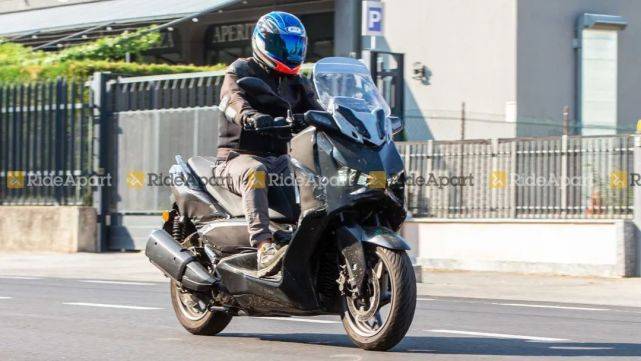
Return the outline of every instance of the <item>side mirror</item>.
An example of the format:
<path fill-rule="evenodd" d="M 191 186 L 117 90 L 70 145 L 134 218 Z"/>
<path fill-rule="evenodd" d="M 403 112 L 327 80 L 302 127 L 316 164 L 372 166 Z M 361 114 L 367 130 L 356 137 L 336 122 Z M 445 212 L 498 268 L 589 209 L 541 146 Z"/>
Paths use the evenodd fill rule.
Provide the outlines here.
<path fill-rule="evenodd" d="M 338 128 L 333 117 L 329 112 L 313 110 L 309 110 L 304 115 L 306 123 L 315 127 L 327 130 L 338 130 Z"/>
<path fill-rule="evenodd" d="M 403 119 L 399 117 L 393 116 L 389 116 L 388 118 L 391 124 L 393 134 L 395 135 L 402 131 L 404 129 L 405 123 Z"/>

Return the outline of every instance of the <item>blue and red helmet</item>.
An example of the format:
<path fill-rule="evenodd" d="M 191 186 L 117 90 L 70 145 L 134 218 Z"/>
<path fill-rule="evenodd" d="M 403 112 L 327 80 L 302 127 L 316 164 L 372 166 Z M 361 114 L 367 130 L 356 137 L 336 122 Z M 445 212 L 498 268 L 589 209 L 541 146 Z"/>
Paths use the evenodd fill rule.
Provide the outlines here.
<path fill-rule="evenodd" d="M 298 74 L 301 64 L 304 62 L 307 48 L 307 36 L 305 28 L 301 21 L 295 16 L 286 12 L 277 11 L 273 11 L 261 17 L 257 23 L 252 36 L 253 57 L 268 67 L 278 72 L 290 75 Z"/>

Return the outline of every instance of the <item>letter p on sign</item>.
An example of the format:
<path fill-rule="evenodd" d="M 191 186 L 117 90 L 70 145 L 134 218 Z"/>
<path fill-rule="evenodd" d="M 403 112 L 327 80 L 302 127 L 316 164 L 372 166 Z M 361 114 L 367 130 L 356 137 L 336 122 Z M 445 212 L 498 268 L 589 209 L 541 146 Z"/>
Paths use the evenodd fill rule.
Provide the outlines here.
<path fill-rule="evenodd" d="M 378 1 L 364 1 L 363 4 L 363 20 L 362 18 L 363 27 L 362 31 L 363 35 L 372 36 L 379 36 L 383 35 L 383 29 L 384 7 L 382 2 Z"/>

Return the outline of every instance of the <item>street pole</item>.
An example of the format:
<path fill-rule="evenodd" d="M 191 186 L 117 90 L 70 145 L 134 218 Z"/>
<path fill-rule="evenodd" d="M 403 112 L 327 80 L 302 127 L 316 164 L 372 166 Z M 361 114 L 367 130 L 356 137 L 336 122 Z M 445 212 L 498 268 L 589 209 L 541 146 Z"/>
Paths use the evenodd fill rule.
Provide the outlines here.
<path fill-rule="evenodd" d="M 93 110 L 94 122 L 94 130 L 95 140 L 93 146 L 94 157 L 93 162 L 94 173 L 101 176 L 110 176 L 109 158 L 113 155 L 111 155 L 112 120 L 108 97 L 108 81 L 115 76 L 107 72 L 95 72 L 89 84 L 91 91 L 91 101 Z M 93 194 L 93 204 L 97 211 L 98 215 L 97 244 L 97 252 L 103 252 L 107 250 L 107 245 L 110 220 L 109 215 L 111 190 L 115 185 L 104 184 L 100 187 L 95 188 Z"/>
<path fill-rule="evenodd" d="M 636 230 L 636 251 L 637 255 L 636 260 L 636 276 L 641 276 L 641 178 L 641 118 L 637 124 L 637 133 L 634 140 L 634 172 L 631 186 L 633 187 L 634 197 L 633 209 L 634 215 L 634 222 Z"/>

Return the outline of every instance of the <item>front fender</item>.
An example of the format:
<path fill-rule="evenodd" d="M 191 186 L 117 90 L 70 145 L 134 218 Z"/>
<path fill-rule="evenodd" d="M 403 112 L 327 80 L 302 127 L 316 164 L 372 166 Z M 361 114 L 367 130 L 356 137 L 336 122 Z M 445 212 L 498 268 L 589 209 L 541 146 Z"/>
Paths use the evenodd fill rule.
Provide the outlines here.
<path fill-rule="evenodd" d="M 394 250 L 402 250 L 407 251 L 411 249 L 409 245 L 401 236 L 394 232 L 386 228 L 382 227 L 368 227 L 363 229 L 363 235 L 362 242 L 376 245 L 382 247 Z"/>

